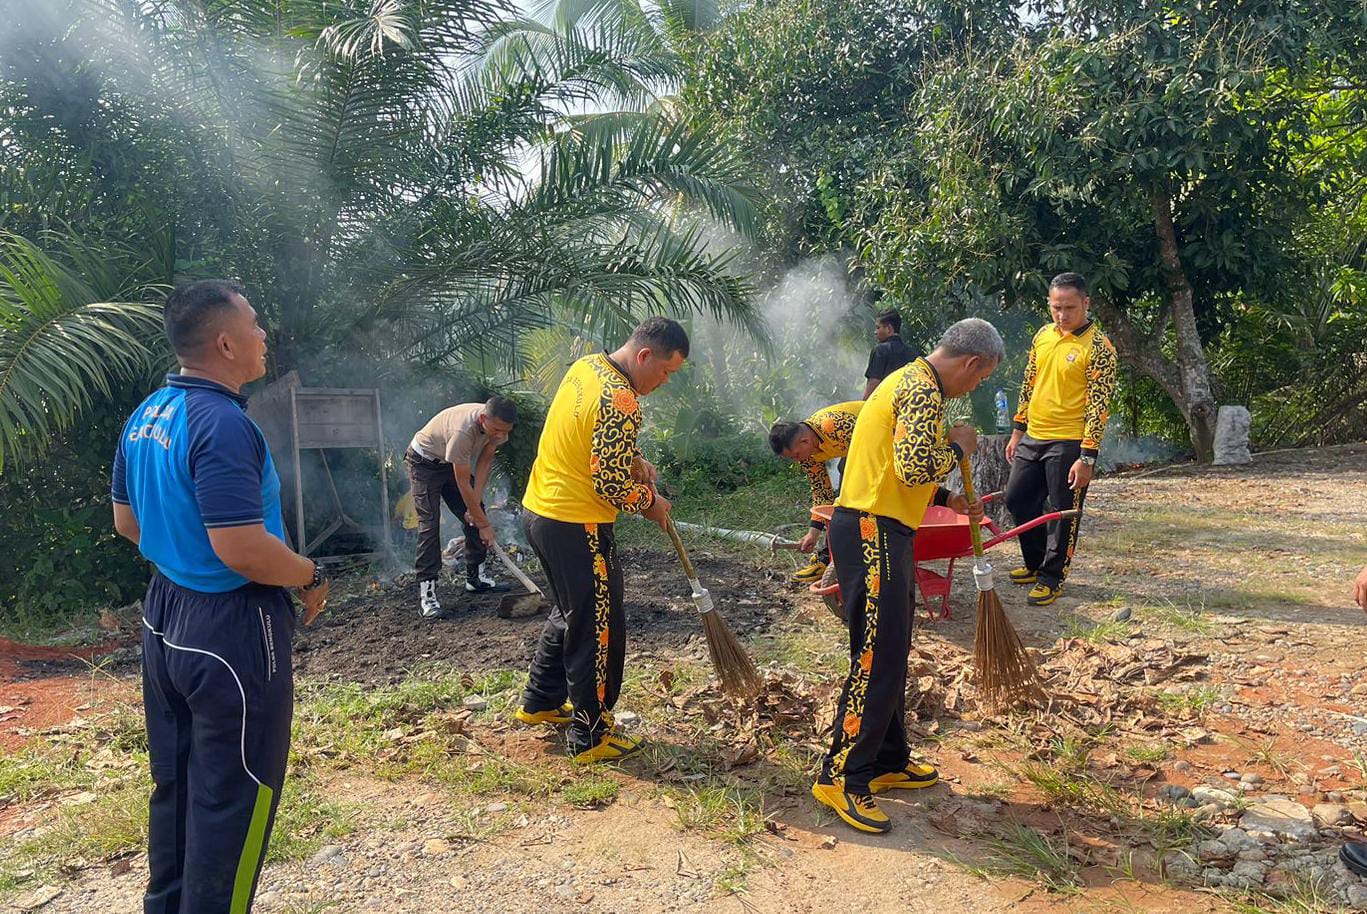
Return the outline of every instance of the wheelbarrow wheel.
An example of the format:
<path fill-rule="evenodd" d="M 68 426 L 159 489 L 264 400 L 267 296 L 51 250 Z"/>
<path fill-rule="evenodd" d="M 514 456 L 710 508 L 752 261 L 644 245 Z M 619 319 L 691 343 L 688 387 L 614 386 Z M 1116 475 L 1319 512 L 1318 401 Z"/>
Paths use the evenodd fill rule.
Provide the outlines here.
<path fill-rule="evenodd" d="M 824 594 L 822 598 L 829 611 L 844 624 L 848 624 L 838 589 L 837 590 L 831 593 Z M 829 563 L 820 582 L 822 587 L 826 587 L 836 583 L 836 569 L 834 563 Z"/>

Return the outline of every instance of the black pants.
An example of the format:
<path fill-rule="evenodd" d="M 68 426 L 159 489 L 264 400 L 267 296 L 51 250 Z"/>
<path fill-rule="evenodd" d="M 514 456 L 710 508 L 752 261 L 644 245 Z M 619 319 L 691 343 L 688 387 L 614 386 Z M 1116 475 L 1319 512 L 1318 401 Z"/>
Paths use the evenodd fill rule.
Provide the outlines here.
<path fill-rule="evenodd" d="M 418 536 L 415 568 L 418 582 L 438 580 L 441 568 L 440 508 L 443 500 L 462 525 L 465 538 L 464 550 L 468 580 L 475 581 L 488 552 L 476 526 L 464 520 L 467 509 L 455 478 L 452 464 L 427 458 L 409 448 L 404 458 L 409 474 L 416 513 L 418 517 Z"/>
<path fill-rule="evenodd" d="M 553 520 L 525 511 L 525 527 L 528 538 L 544 569 L 554 602 L 532 662 L 523 704 L 531 712 L 559 707 L 568 697 L 575 709 L 569 737 L 571 751 L 580 752 L 596 744 L 607 728 L 602 713 L 615 707 L 622 685 L 626 640 L 622 574 L 616 558 L 613 524 L 577 524 Z"/>
<path fill-rule="evenodd" d="M 904 770 L 910 759 L 905 727 L 905 692 L 912 621 L 911 589 L 913 581 L 912 550 L 913 529 L 893 519 L 837 507 L 829 529 L 829 543 L 834 556 L 850 637 L 850 668 L 836 707 L 831 748 L 823 765 L 822 780 L 842 784 L 847 792 L 868 794 L 870 781 L 879 775 Z"/>
<path fill-rule="evenodd" d="M 1045 514 L 1046 501 L 1059 511 L 1082 507 L 1087 489 L 1075 493 L 1068 485 L 1068 473 L 1081 454 L 1081 442 L 1076 440 L 1042 441 L 1026 436 L 1019 442 L 1005 492 L 1006 505 L 1018 525 Z M 1056 587 L 1066 579 L 1077 541 L 1079 526 L 1078 520 L 1062 520 L 1053 522 L 1020 535 L 1019 540 L 1025 566 L 1037 572 L 1040 581 Z"/>
<path fill-rule="evenodd" d="M 284 780 L 289 745 L 293 703 L 291 642 L 296 616 L 285 589 L 251 584 L 228 593 L 208 594 L 181 588 L 158 574 L 153 577 L 143 603 L 143 690 L 153 791 L 150 802 L 148 852 L 150 877 L 144 900 L 144 914 L 234 914 L 250 910 Z"/>

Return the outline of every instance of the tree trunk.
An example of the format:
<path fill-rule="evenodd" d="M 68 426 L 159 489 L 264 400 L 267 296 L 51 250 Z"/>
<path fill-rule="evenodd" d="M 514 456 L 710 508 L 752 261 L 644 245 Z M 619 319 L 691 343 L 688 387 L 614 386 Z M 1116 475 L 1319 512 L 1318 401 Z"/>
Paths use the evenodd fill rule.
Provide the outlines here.
<path fill-rule="evenodd" d="M 976 450 L 970 461 L 976 494 L 980 497 L 1004 490 L 1009 477 L 1010 467 L 1005 458 L 1005 447 L 1010 437 L 1009 433 L 999 435 L 979 436 Z M 1011 517 L 1006 508 L 1004 498 L 999 497 L 985 505 L 985 513 L 1004 529 L 1012 525 Z M 945 481 L 945 487 L 955 492 L 963 490 L 957 466 Z"/>
<path fill-rule="evenodd" d="M 1198 460 L 1204 464 L 1214 459 L 1214 438 L 1217 407 L 1210 379 L 1209 368 L 1201 342 L 1194 312 L 1192 289 L 1183 269 L 1172 213 L 1170 196 L 1165 190 L 1154 190 L 1151 199 L 1163 276 L 1167 290 L 1167 301 L 1176 336 L 1178 378 L 1183 397 L 1177 403 L 1187 421 Z"/>

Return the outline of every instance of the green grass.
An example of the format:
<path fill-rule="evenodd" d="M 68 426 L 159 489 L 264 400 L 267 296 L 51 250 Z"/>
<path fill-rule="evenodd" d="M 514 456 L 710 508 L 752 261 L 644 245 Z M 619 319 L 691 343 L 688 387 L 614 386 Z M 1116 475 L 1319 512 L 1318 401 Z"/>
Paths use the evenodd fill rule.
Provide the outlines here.
<path fill-rule="evenodd" d="M 616 799 L 620 792 L 621 786 L 618 781 L 597 772 L 590 772 L 566 785 L 561 789 L 560 796 L 561 800 L 569 805 L 579 808 L 598 808 L 609 805 Z"/>
<path fill-rule="evenodd" d="M 1281 897 L 1274 897 L 1261 892 L 1247 893 L 1231 899 L 1234 910 L 1241 914 L 1335 914 L 1349 910 L 1332 902 L 1329 877 L 1319 880 L 1299 876 L 1292 879 L 1285 887 Z"/>
<path fill-rule="evenodd" d="M 1105 818 L 1113 818 L 1123 821 L 1134 819 L 1134 807 L 1128 798 L 1114 788 L 1090 776 L 1067 770 L 1052 764 L 1027 762 L 1019 767 L 1019 775 L 1037 788 L 1050 803 L 1066 806 L 1079 812 Z"/>
<path fill-rule="evenodd" d="M 987 839 L 990 855 L 980 860 L 968 862 L 958 861 L 968 871 L 984 879 L 1015 877 L 1037 882 L 1050 891 L 1069 894 L 1078 892 L 1081 885 L 1078 866 L 1068 854 L 1066 839 L 1053 839 L 1029 827 L 1016 823 L 1012 823 L 1003 830 Z"/>
<path fill-rule="evenodd" d="M 1204 604 L 1194 607 L 1188 602 L 1186 606 L 1179 606 L 1171 600 L 1165 600 L 1161 603 L 1143 606 L 1139 609 L 1142 616 L 1165 626 L 1198 636 L 1207 636 L 1215 631 L 1215 624 L 1204 616 L 1205 609 Z"/>
<path fill-rule="evenodd" d="M 280 801 L 268 851 L 267 862 L 298 860 L 310 857 L 325 845 L 334 843 L 357 829 L 360 811 L 355 805 L 333 797 L 327 787 L 315 777 L 306 773 L 288 777 Z"/>
<path fill-rule="evenodd" d="M 686 830 L 702 831 L 730 843 L 742 845 L 766 830 L 765 822 L 768 817 L 764 810 L 764 795 L 759 791 L 735 786 L 708 785 L 687 790 L 671 790 L 666 793 L 673 802 L 680 826 Z"/>
<path fill-rule="evenodd" d="M 1151 764 L 1160 762 L 1169 757 L 1171 750 L 1167 745 L 1160 743 L 1151 743 L 1149 744 L 1137 744 L 1127 747 L 1124 751 L 1124 755 L 1133 762 Z"/>
<path fill-rule="evenodd" d="M 1158 705 L 1163 711 L 1174 714 L 1188 713 L 1194 715 L 1199 715 L 1222 700 L 1223 696 L 1219 689 L 1212 686 L 1200 686 L 1184 691 L 1163 691 L 1154 693 L 1154 697 Z"/>
<path fill-rule="evenodd" d="M 1080 616 L 1073 615 L 1065 618 L 1063 637 L 1080 639 L 1092 643 L 1118 642 L 1126 639 L 1131 634 L 1131 623 L 1109 620 L 1099 622 Z"/>

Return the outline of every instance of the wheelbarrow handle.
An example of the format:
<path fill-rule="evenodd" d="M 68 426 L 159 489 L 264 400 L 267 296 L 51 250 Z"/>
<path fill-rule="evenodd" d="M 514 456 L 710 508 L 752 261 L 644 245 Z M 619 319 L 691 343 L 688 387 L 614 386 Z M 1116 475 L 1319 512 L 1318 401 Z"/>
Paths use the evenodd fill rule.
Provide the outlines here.
<path fill-rule="evenodd" d="M 1080 509 L 1070 509 L 1045 514 L 1001 533 L 983 543 L 983 549 L 986 550 L 1007 540 L 1012 539 L 1039 526 L 1058 520 L 1074 520 L 1079 519 L 1082 513 Z"/>

